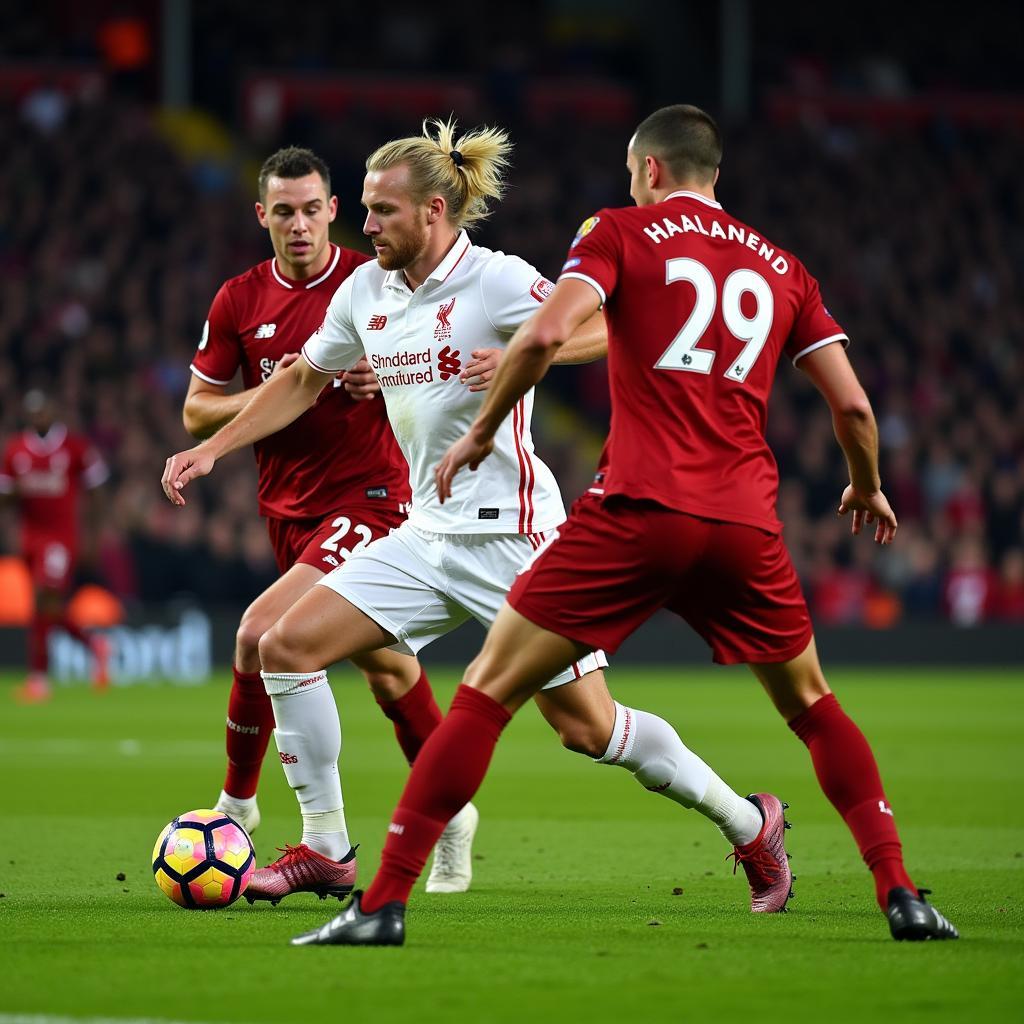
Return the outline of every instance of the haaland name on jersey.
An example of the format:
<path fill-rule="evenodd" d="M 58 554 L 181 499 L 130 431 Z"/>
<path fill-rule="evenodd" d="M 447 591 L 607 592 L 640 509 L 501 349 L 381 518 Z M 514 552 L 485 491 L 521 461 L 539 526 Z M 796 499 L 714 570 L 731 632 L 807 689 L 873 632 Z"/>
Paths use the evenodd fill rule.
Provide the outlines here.
<path fill-rule="evenodd" d="M 657 245 L 668 240 L 670 236 L 695 232 L 708 237 L 725 239 L 746 247 L 766 261 L 777 274 L 784 275 L 789 269 L 789 263 L 783 254 L 776 255 L 776 250 L 754 232 L 739 225 L 729 223 L 724 227 L 715 219 L 710 220 L 710 229 L 704 224 L 699 214 L 687 215 L 682 213 L 678 223 L 672 218 L 666 217 L 652 223 L 643 229 L 645 234 Z"/>

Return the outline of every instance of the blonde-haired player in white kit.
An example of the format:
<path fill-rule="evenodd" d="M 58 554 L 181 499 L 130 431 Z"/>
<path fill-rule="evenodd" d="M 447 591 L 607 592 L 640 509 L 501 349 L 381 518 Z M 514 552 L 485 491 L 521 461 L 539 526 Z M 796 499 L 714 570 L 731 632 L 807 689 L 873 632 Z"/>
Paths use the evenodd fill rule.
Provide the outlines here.
<path fill-rule="evenodd" d="M 288 852 L 261 882 L 275 898 L 311 887 L 347 849 L 331 847 L 325 823 L 343 814 L 337 759 L 340 752 L 336 704 L 323 666 L 384 646 L 412 654 L 471 618 L 490 626 L 517 572 L 566 518 L 551 470 L 535 456 L 529 427 L 534 396 L 528 394 L 498 431 L 494 453 L 475 473 L 459 475 L 443 507 L 434 488 L 433 466 L 475 418 L 483 396 L 460 385 L 458 375 L 470 350 L 504 345 L 553 287 L 537 270 L 519 258 L 472 245 L 465 230 L 487 216 L 487 200 L 500 197 L 510 144 L 504 132 L 484 128 L 454 139 L 454 124 L 430 121 L 421 135 L 387 143 L 369 157 L 362 201 L 368 212 L 363 230 L 371 239 L 378 259 L 356 269 L 333 296 L 323 326 L 305 343 L 300 360 L 268 381 L 237 417 L 209 440 L 168 460 L 162 483 L 169 500 L 180 505 L 185 484 L 210 472 L 217 458 L 284 427 L 314 403 L 322 388 L 365 355 L 377 372 L 392 427 L 410 466 L 413 500 L 411 517 L 398 528 L 350 557 L 303 596 L 262 638 L 259 649 L 265 685 L 272 698 L 285 773 L 298 798 L 305 823 L 316 816 L 319 847 L 311 857 Z M 759 801 L 739 797 L 658 717 L 613 702 L 599 667 L 607 662 L 600 651 L 553 679 L 535 701 L 566 747 L 630 770 L 644 787 L 699 811 L 716 823 L 744 864 L 767 857 Z M 459 891 L 468 887 L 476 810 L 469 804 L 449 824 L 447 842 L 459 850 L 459 868 L 433 891 Z M 604 355 L 607 336 L 599 313 L 560 352 L 562 362 L 582 362 Z M 766 904 L 752 883 L 752 910 L 782 910 Z"/>

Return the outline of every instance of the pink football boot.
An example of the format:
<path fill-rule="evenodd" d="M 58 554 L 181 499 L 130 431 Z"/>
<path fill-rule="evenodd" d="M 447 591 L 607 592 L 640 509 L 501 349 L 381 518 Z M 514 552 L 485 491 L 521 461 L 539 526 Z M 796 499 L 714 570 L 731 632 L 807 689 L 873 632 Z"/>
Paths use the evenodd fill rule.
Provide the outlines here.
<path fill-rule="evenodd" d="M 735 847 L 731 856 L 735 858 L 734 873 L 737 865 L 742 864 L 751 890 L 751 912 L 756 913 L 771 913 L 784 912 L 788 901 L 792 895 L 791 884 L 793 879 L 784 845 L 784 831 L 790 827 L 783 813 L 788 806 L 772 794 L 760 793 L 746 797 L 761 810 L 764 821 L 761 831 L 750 843 Z"/>
<path fill-rule="evenodd" d="M 311 892 L 324 899 L 330 896 L 342 899 L 353 890 L 356 877 L 356 856 L 354 846 L 341 861 L 334 861 L 314 851 L 304 844 L 294 846 L 286 845 L 281 858 L 269 866 L 256 870 L 244 894 L 250 905 L 257 900 L 269 900 L 273 906 L 286 896 L 301 892 Z"/>

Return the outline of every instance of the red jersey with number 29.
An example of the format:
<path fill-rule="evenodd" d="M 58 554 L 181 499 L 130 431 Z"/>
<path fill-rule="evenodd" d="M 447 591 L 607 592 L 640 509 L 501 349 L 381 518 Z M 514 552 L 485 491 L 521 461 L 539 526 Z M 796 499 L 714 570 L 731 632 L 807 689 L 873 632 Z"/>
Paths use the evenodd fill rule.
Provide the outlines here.
<path fill-rule="evenodd" d="M 609 375 L 612 405 L 611 428 L 602 459 L 604 494 L 643 499 L 698 516 L 753 526 L 776 533 L 781 529 L 775 510 L 778 480 L 777 466 L 765 439 L 768 401 L 776 366 L 783 352 L 794 362 L 823 345 L 848 339 L 823 305 L 817 283 L 798 260 L 728 214 L 716 202 L 691 192 L 676 192 L 655 205 L 602 210 L 580 227 L 559 279 L 578 278 L 593 286 L 603 301 L 609 336 Z"/>
<path fill-rule="evenodd" d="M 254 445 L 259 474 L 259 509 L 262 516 L 286 519 L 315 519 L 353 504 L 381 504 L 395 507 L 410 500 L 408 467 L 391 430 L 383 399 L 354 401 L 337 380 L 322 391 L 314 406 L 286 427 Z M 331 296 L 354 269 L 370 257 L 333 245 L 326 271 L 311 281 L 294 281 L 281 275 L 273 258 L 226 282 L 215 295 L 191 371 L 209 384 L 227 385 L 240 367 L 246 390 L 267 380 L 283 355 L 299 352 L 306 340 L 322 325 Z"/>

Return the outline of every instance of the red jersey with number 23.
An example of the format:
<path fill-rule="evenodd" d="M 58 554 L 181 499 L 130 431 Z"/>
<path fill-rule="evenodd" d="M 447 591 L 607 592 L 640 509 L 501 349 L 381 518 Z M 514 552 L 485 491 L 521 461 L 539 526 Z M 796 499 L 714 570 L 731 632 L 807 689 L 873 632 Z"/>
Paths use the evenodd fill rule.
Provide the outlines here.
<path fill-rule="evenodd" d="M 765 439 L 768 400 L 777 364 L 783 352 L 794 362 L 823 345 L 848 339 L 822 303 L 818 284 L 798 260 L 728 214 L 715 202 L 691 192 L 675 192 L 660 203 L 639 207 L 601 210 L 580 227 L 559 279 L 578 278 L 592 285 L 603 301 L 609 336 L 609 375 L 612 404 L 611 428 L 602 459 L 604 475 L 594 490 L 646 500 L 698 516 L 753 526 L 776 533 L 781 529 L 775 510 L 778 481 L 777 465 Z"/>
<path fill-rule="evenodd" d="M 390 508 L 410 501 L 408 467 L 391 430 L 383 400 L 354 401 L 338 380 L 323 390 L 314 406 L 285 428 L 253 445 L 259 470 L 259 509 L 262 516 L 285 519 L 313 519 L 354 504 L 387 504 Z M 274 259 L 259 264 L 243 274 L 227 281 L 216 294 L 191 369 L 198 377 L 212 384 L 227 385 L 240 367 L 246 390 L 267 381 L 281 357 L 296 352 L 321 325 L 334 292 L 355 268 L 370 257 L 333 245 L 326 271 L 311 281 L 294 281 L 281 275 Z"/>

